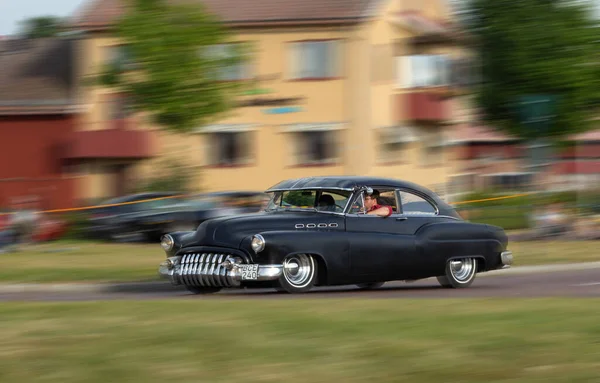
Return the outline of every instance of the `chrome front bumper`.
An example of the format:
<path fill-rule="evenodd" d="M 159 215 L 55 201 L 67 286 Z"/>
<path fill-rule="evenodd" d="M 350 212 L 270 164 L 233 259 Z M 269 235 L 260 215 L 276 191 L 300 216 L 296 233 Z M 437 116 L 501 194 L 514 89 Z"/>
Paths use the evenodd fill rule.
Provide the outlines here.
<path fill-rule="evenodd" d="M 502 269 L 510 268 L 513 263 L 513 256 L 511 251 L 505 251 L 501 253 L 500 257 L 501 259 Z"/>
<path fill-rule="evenodd" d="M 199 253 L 197 254 L 188 254 L 168 258 L 159 265 L 158 273 L 163 278 L 169 280 L 172 284 L 177 285 L 216 287 L 239 287 L 242 282 L 250 282 L 276 280 L 281 276 L 283 269 L 283 265 L 266 265 L 246 264 L 242 263 L 240 258 L 231 256 L 227 254 Z"/>

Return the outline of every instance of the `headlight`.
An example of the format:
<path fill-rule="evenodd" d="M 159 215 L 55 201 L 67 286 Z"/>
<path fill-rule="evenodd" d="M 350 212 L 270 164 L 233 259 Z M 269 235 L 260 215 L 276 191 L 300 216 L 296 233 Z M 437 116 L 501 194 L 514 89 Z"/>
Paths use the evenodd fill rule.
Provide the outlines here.
<path fill-rule="evenodd" d="M 264 238 L 261 235 L 257 234 L 253 236 L 251 244 L 252 248 L 253 249 L 255 253 L 258 253 L 265 249 L 265 242 Z"/>
<path fill-rule="evenodd" d="M 172 250 L 174 246 L 174 241 L 173 239 L 169 234 L 165 235 L 161 238 L 161 247 L 167 252 Z"/>

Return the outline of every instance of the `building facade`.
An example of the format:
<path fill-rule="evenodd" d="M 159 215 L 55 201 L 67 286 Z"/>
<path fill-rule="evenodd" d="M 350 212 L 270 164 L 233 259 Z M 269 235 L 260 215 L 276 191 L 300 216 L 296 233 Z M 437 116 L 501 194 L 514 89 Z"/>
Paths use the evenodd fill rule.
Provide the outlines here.
<path fill-rule="evenodd" d="M 11 206 L 16 199 L 35 197 L 44 209 L 66 208 L 126 192 L 127 180 L 127 170 L 139 161 L 150 158 L 153 154 L 152 149 L 151 132 L 127 128 L 128 120 L 113 117 L 108 113 L 93 126 L 85 123 L 90 113 L 90 104 L 80 96 L 80 78 L 74 69 L 79 56 L 80 41 L 67 37 L 29 40 L 16 38 L 7 39 L 0 42 L 0 134 L 0 208 Z"/>
<path fill-rule="evenodd" d="M 402 178 L 435 188 L 446 183 L 454 171 L 454 148 L 450 143 L 454 124 L 452 115 L 455 85 L 450 69 L 467 55 L 452 30 L 450 11 L 443 0 L 300 1 L 282 0 L 239 1 L 198 0 L 235 30 L 234 41 L 252 43 L 255 51 L 249 62 L 230 71 L 228 80 L 254 80 L 257 86 L 242 99 L 247 102 L 216 124 L 198 127 L 196 134 L 186 136 L 163 132 L 159 128 L 131 118 L 137 129 L 153 131 L 157 138 L 159 157 L 136 165 L 137 176 L 143 178 L 155 172 L 158 159 L 175 156 L 193 170 L 192 186 L 198 190 L 264 189 L 285 178 L 319 175 L 376 175 Z M 120 44 L 110 32 L 110 27 L 124 11 L 119 1 L 97 0 L 86 4 L 73 21 L 72 28 L 81 32 L 78 70 L 81 78 L 94 73 L 100 65 L 119 56 Z M 85 88 L 81 95 L 91 107 L 81 117 L 82 125 L 92 129 L 110 113 L 111 89 Z"/>

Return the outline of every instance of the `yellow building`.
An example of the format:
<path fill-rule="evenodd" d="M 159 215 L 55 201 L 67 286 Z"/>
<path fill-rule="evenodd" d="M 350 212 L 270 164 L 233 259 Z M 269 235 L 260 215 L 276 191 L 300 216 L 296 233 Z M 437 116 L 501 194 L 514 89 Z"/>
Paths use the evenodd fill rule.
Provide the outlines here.
<path fill-rule="evenodd" d="M 262 0 L 248 1 L 198 0 L 220 16 L 225 23 L 235 28 L 235 40 L 252 43 L 256 50 L 251 62 L 231 72 L 231 79 L 260 79 L 257 94 L 247 98 L 259 100 L 237 109 L 227 118 L 214 125 L 198 127 L 198 132 L 190 137 L 165 133 L 138 120 L 134 128 L 155 130 L 158 156 L 153 160 L 129 162 L 138 174 L 146 175 L 156 169 L 156 159 L 176 155 L 194 170 L 193 185 L 199 190 L 264 189 L 283 179 L 317 175 L 362 175 L 385 176 L 404 179 L 437 189 L 446 183 L 455 171 L 450 137 L 458 98 L 446 97 L 455 90 L 449 70 L 466 55 L 452 30 L 451 15 L 445 0 Z M 118 0 L 91 0 L 75 18 L 71 27 L 85 32 L 80 41 L 79 73 L 81 77 L 94 72 L 100 64 L 114 58 L 119 46 L 108 29 L 122 11 Z M 110 90 L 101 88 L 80 88 L 81 96 L 91 105 L 81 122 L 84 129 L 101 129 L 110 120 Z M 115 194 L 105 187 L 114 175 L 99 169 L 85 180 L 81 193 L 97 196 Z"/>

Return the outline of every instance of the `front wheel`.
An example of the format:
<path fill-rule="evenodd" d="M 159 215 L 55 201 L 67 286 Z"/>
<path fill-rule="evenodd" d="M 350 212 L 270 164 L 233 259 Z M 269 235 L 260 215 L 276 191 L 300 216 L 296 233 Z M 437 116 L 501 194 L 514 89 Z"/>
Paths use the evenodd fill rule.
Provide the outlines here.
<path fill-rule="evenodd" d="M 287 255 L 283 261 L 283 271 L 278 282 L 280 288 L 288 293 L 303 293 L 309 291 L 314 285 L 317 279 L 317 263 L 312 255 L 305 254 Z"/>
<path fill-rule="evenodd" d="M 190 292 L 197 295 L 202 295 L 211 294 L 219 292 L 223 288 L 219 287 L 204 287 L 190 286 L 186 286 L 186 289 Z"/>
<path fill-rule="evenodd" d="M 473 282 L 476 276 L 477 270 L 477 260 L 474 258 L 464 258 L 460 259 L 452 259 L 447 262 L 446 266 L 445 275 L 436 277 L 438 281 L 443 287 L 454 288 L 465 288 L 470 286 Z"/>

